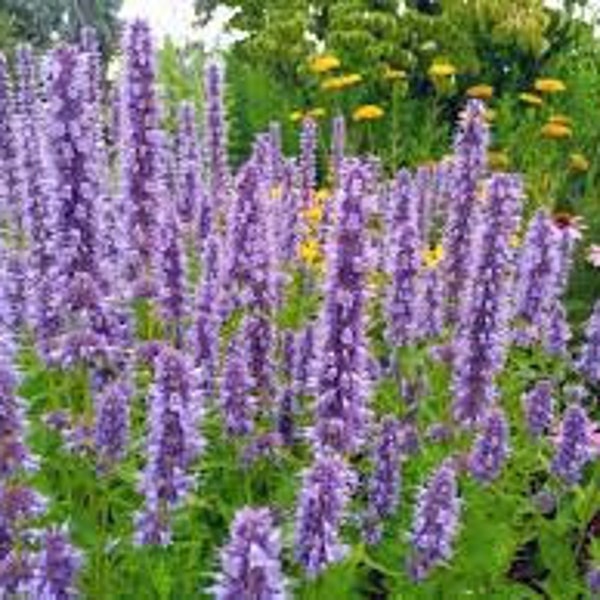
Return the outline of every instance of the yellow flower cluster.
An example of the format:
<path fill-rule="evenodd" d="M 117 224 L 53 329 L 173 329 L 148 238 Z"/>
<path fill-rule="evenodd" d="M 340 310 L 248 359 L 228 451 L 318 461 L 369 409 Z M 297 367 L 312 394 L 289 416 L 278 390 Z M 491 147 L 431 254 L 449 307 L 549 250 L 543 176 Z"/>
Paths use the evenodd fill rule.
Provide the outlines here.
<path fill-rule="evenodd" d="M 355 109 L 352 116 L 353 120 L 357 122 L 364 121 L 369 121 L 381 119 L 385 114 L 384 110 L 380 107 L 376 105 L 372 104 L 366 104 L 368 105 L 363 105 Z"/>
<path fill-rule="evenodd" d="M 290 121 L 295 122 L 301 121 L 306 118 L 318 119 L 326 116 L 327 112 L 325 108 L 320 107 L 316 107 L 305 112 L 298 110 L 294 111 L 289 115 Z"/>
<path fill-rule="evenodd" d="M 466 94 L 468 97 L 483 100 L 491 100 L 494 94 L 494 89 L 492 86 L 485 84 L 479 84 L 471 87 L 467 89 Z"/>
<path fill-rule="evenodd" d="M 397 69 L 394 69 L 386 65 L 383 76 L 384 79 L 390 81 L 395 81 L 402 80 L 406 79 L 407 75 L 405 71 Z"/>
<path fill-rule="evenodd" d="M 535 106 L 537 107 L 543 105 L 543 100 L 540 96 L 530 93 L 527 92 L 519 94 L 519 98 L 522 102 L 531 106 Z"/>
<path fill-rule="evenodd" d="M 439 244 L 432 248 L 426 248 L 422 253 L 422 258 L 424 266 L 431 269 L 436 268 L 438 264 L 442 261 L 444 257 L 444 253 L 443 246 Z"/>
<path fill-rule="evenodd" d="M 304 240 L 299 247 L 299 256 L 302 261 L 309 266 L 316 267 L 322 263 L 323 259 L 323 254 L 319 242 L 317 238 L 312 237 Z"/>
<path fill-rule="evenodd" d="M 456 74 L 457 70 L 455 66 L 449 62 L 436 62 L 431 65 L 428 71 L 429 76 L 432 78 L 439 78 L 450 77 Z"/>
<path fill-rule="evenodd" d="M 571 127 L 573 122 L 571 118 L 566 115 L 562 114 L 555 114 L 550 117 L 549 120 L 550 123 L 554 123 L 568 127 Z"/>
<path fill-rule="evenodd" d="M 558 93 L 566 91 L 566 87 L 565 83 L 561 80 L 557 79 L 546 78 L 542 78 L 535 81 L 534 87 L 538 92 L 547 94 Z"/>
<path fill-rule="evenodd" d="M 299 257 L 306 265 L 312 268 L 319 269 L 323 268 L 324 258 L 323 252 L 319 239 L 318 232 L 325 213 L 325 205 L 327 201 L 331 196 L 331 190 L 322 187 L 313 194 L 311 205 L 302 211 L 301 216 L 302 220 L 307 227 L 307 232 L 299 247 Z"/>
<path fill-rule="evenodd" d="M 326 73 L 332 70 L 339 68 L 341 63 L 338 58 L 329 54 L 325 55 L 317 56 L 311 59 L 309 64 L 309 68 L 313 73 L 317 74 L 321 74 Z"/>
<path fill-rule="evenodd" d="M 547 122 L 541 129 L 541 133 L 542 137 L 549 139 L 556 139 L 556 140 L 569 138 L 572 137 L 572 129 L 565 125 L 559 123 L 553 122 Z"/>
<path fill-rule="evenodd" d="M 583 154 L 579 153 L 574 153 L 570 155 L 570 167 L 572 171 L 579 173 L 584 173 L 588 171 L 590 166 L 590 162 Z"/>
<path fill-rule="evenodd" d="M 363 79 L 362 75 L 355 73 L 328 78 L 322 81 L 320 88 L 324 91 L 339 91 L 351 87 L 360 83 Z"/>

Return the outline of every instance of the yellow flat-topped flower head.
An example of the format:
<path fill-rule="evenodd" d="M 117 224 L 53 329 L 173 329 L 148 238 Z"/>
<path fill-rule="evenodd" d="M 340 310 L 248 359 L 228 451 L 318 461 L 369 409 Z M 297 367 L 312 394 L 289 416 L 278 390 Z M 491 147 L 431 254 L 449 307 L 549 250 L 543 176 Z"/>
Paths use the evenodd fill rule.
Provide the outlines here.
<path fill-rule="evenodd" d="M 355 73 L 328 78 L 322 81 L 320 88 L 324 91 L 339 91 L 356 85 L 364 80 L 361 74 Z"/>
<path fill-rule="evenodd" d="M 570 169 L 577 173 L 584 173 L 588 171 L 590 166 L 590 162 L 583 154 L 579 153 L 574 153 L 570 155 Z"/>
<path fill-rule="evenodd" d="M 541 129 L 541 134 L 543 138 L 550 139 L 556 139 L 554 140 L 566 139 L 572 137 L 572 130 L 570 127 L 557 123 L 548 122 Z"/>
<path fill-rule="evenodd" d="M 538 92 L 547 94 L 558 93 L 566 91 L 566 85 L 562 80 L 550 78 L 540 78 L 535 81 L 534 87 Z"/>
<path fill-rule="evenodd" d="M 319 107 L 317 107 L 307 111 L 306 116 L 310 118 L 317 119 L 325 117 L 327 113 L 325 108 Z"/>
<path fill-rule="evenodd" d="M 316 204 L 308 208 L 303 211 L 303 218 L 305 222 L 314 227 L 318 226 L 321 222 L 323 218 L 324 214 L 324 209 L 322 205 Z"/>
<path fill-rule="evenodd" d="M 569 116 L 562 114 L 555 114 L 550 117 L 548 121 L 551 123 L 555 123 L 569 127 L 571 127 L 573 122 L 573 121 Z"/>
<path fill-rule="evenodd" d="M 366 104 L 368 105 L 363 105 L 354 110 L 352 117 L 354 121 L 358 122 L 363 121 L 369 121 L 381 119 L 385 113 L 383 109 L 377 105 L 371 104 Z"/>
<path fill-rule="evenodd" d="M 466 90 L 466 95 L 471 98 L 483 100 L 491 100 L 494 94 L 494 88 L 487 84 L 479 84 L 471 87 Z"/>
<path fill-rule="evenodd" d="M 527 92 L 519 94 L 519 100 L 524 103 L 530 106 L 536 106 L 534 107 L 542 106 L 544 100 L 540 96 L 530 93 Z"/>
<path fill-rule="evenodd" d="M 310 60 L 309 67 L 310 71 L 316 74 L 326 73 L 335 69 L 339 68 L 341 64 L 339 59 L 333 55 L 329 54 L 314 57 Z"/>
<path fill-rule="evenodd" d="M 390 81 L 397 81 L 406 79 L 407 75 L 405 71 L 398 69 L 394 69 L 386 65 L 383 76 L 384 79 Z"/>
<path fill-rule="evenodd" d="M 302 120 L 304 116 L 303 112 L 299 110 L 296 110 L 289 114 L 290 121 L 294 122 L 298 122 Z"/>
<path fill-rule="evenodd" d="M 313 238 L 305 239 L 299 247 L 299 254 L 302 261 L 308 265 L 314 266 L 318 264 L 322 261 L 323 257 L 321 249 L 318 240 Z"/>
<path fill-rule="evenodd" d="M 315 202 L 322 204 L 331 197 L 331 190 L 328 188 L 321 188 L 315 192 L 314 197 Z"/>
<path fill-rule="evenodd" d="M 509 240 L 509 244 L 511 248 L 516 249 L 520 247 L 522 243 L 522 241 L 519 235 L 515 233 L 511 235 Z"/>
<path fill-rule="evenodd" d="M 438 264 L 442 261 L 444 257 L 444 253 L 443 246 L 439 244 L 431 248 L 427 248 L 423 251 L 422 256 L 423 263 L 425 267 L 431 269 L 436 268 Z"/>
<path fill-rule="evenodd" d="M 432 78 L 442 78 L 454 76 L 458 72 L 455 66 L 449 62 L 436 62 L 431 65 L 428 71 L 428 75 Z"/>

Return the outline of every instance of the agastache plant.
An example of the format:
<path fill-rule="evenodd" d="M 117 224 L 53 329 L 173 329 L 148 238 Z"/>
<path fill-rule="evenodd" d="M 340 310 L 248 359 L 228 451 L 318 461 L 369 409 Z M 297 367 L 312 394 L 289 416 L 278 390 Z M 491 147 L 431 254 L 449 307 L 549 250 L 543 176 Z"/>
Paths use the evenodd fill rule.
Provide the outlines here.
<path fill-rule="evenodd" d="M 368 415 L 366 406 L 368 381 L 363 314 L 365 301 L 364 278 L 365 274 L 366 244 L 364 236 L 365 218 L 363 196 L 367 182 L 364 167 L 356 162 L 345 166 L 343 185 L 339 193 L 336 229 L 329 244 L 324 306 L 320 326 L 320 340 L 317 352 L 319 363 L 316 386 L 316 396 L 315 423 L 311 438 L 318 448 L 328 448 L 344 453 L 351 453 L 359 448 L 363 439 Z"/>
<path fill-rule="evenodd" d="M 596 301 L 591 316 L 588 321 L 585 333 L 585 342 L 578 363 L 579 369 L 588 380 L 594 383 L 600 382 L 600 301 Z"/>
<path fill-rule="evenodd" d="M 231 527 L 230 539 L 221 552 L 221 571 L 214 589 L 214 597 L 219 600 L 284 600 L 289 597 L 286 591 L 286 584 L 281 565 L 281 544 L 280 535 L 268 508 L 243 508 L 237 512 Z"/>
<path fill-rule="evenodd" d="M 452 546 L 458 530 L 461 504 L 458 495 L 458 487 L 455 469 L 450 460 L 446 460 L 431 476 L 419 493 L 415 510 L 410 540 L 412 548 L 412 553 L 408 566 L 409 571 L 413 578 L 418 581 L 425 579 L 436 566 L 447 563 L 451 559 L 453 551 Z"/>
<path fill-rule="evenodd" d="M 343 560 L 347 550 L 340 540 L 340 528 L 345 518 L 348 501 L 355 482 L 355 476 L 342 459 L 333 455 L 323 455 L 316 458 L 314 464 L 304 472 L 302 486 L 296 514 L 295 537 L 296 560 L 300 563 L 310 578 L 316 577 L 330 565 Z"/>
<path fill-rule="evenodd" d="M 577 404 L 571 404 L 566 409 L 562 421 L 552 464 L 552 471 L 566 484 L 571 486 L 576 484 L 581 478 L 583 468 L 591 457 L 589 433 L 589 422 L 585 410 Z"/>
<path fill-rule="evenodd" d="M 551 381 L 547 380 L 541 380 L 531 390 L 524 395 L 523 401 L 526 423 L 530 434 L 537 437 L 549 431 L 552 424 L 554 410 L 553 385 Z"/>
<path fill-rule="evenodd" d="M 469 457 L 469 469 L 474 478 L 484 483 L 490 483 L 498 477 L 505 462 L 509 451 L 508 443 L 509 427 L 503 412 L 499 409 L 492 409 L 483 421 L 481 429 L 475 441 L 473 449 Z"/>
<path fill-rule="evenodd" d="M 459 317 L 461 295 L 469 275 L 472 252 L 473 236 L 476 228 L 479 186 L 487 166 L 487 151 L 489 143 L 489 127 L 486 121 L 484 104 L 477 100 L 472 100 L 467 105 L 462 115 L 454 143 L 454 153 L 450 175 L 448 214 L 445 228 L 443 245 L 446 251 L 445 269 L 446 279 L 447 320 L 455 324 Z"/>
<path fill-rule="evenodd" d="M 494 379 L 503 367 L 507 340 L 512 262 L 510 239 L 518 225 L 522 189 L 520 180 L 513 175 L 494 175 L 487 188 L 487 206 L 476 236 L 470 276 L 455 342 L 456 352 L 453 373 L 453 387 L 454 393 L 453 412 L 456 422 L 469 426 L 479 420 L 496 395 Z"/>

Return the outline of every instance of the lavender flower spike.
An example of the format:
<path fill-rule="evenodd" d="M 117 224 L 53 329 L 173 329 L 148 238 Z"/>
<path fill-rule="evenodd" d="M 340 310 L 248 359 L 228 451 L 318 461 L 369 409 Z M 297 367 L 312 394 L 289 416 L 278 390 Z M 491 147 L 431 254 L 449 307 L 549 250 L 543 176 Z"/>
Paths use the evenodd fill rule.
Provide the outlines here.
<path fill-rule="evenodd" d="M 534 436 L 540 436 L 545 432 L 549 431 L 553 418 L 554 403 L 553 396 L 553 386 L 551 381 L 547 380 L 542 380 L 537 383 L 532 390 L 525 394 L 523 401 L 527 426 L 530 433 Z"/>
<path fill-rule="evenodd" d="M 570 404 L 565 411 L 561 427 L 560 435 L 552 464 L 552 471 L 568 485 L 573 485 L 577 483 L 581 476 L 582 469 L 591 457 L 591 452 L 588 428 L 589 424 L 587 415 L 584 409 L 576 404 Z"/>
<path fill-rule="evenodd" d="M 343 453 L 353 452 L 361 445 L 366 427 L 368 412 L 366 404 L 368 384 L 364 320 L 365 288 L 364 284 L 366 256 L 364 195 L 368 177 L 362 164 L 346 164 L 343 185 L 339 193 L 337 223 L 328 252 L 328 275 L 325 292 L 325 303 L 320 330 L 321 339 L 318 350 L 319 372 L 317 378 L 317 402 L 313 440 L 318 448 L 328 448 Z"/>
<path fill-rule="evenodd" d="M 479 481 L 489 483 L 498 477 L 508 454 L 508 444 L 509 428 L 505 417 L 501 410 L 493 409 L 486 417 L 469 458 L 469 467 L 472 474 Z"/>
<path fill-rule="evenodd" d="M 76 578 L 82 562 L 81 554 L 69 543 L 66 533 L 60 530 L 48 530 L 43 537 L 43 547 L 39 558 L 36 577 L 37 583 L 35 597 L 41 600 L 65 600 L 76 599 L 79 595 L 76 589 Z"/>
<path fill-rule="evenodd" d="M 373 544 L 380 540 L 382 531 L 381 521 L 393 513 L 399 503 L 400 479 L 400 463 L 401 453 L 400 426 L 396 418 L 388 417 L 381 424 L 378 441 L 373 455 L 374 469 L 369 486 L 369 505 L 366 518 L 366 535 L 368 543 Z"/>
<path fill-rule="evenodd" d="M 331 564 L 343 560 L 347 550 L 340 542 L 340 527 L 344 519 L 346 506 L 355 481 L 354 475 L 342 459 L 335 456 L 322 455 L 316 459 L 312 467 L 304 473 L 302 489 L 297 509 L 295 539 L 296 557 L 310 578 L 316 577 Z"/>
<path fill-rule="evenodd" d="M 600 300 L 595 303 L 593 311 L 586 328 L 586 341 L 582 351 L 578 365 L 579 369 L 589 381 L 596 383 L 600 382 Z"/>
<path fill-rule="evenodd" d="M 419 493 L 412 526 L 411 541 L 413 548 L 413 554 L 409 563 L 409 571 L 416 581 L 425 579 L 434 567 L 449 560 L 452 554 L 452 544 L 457 533 L 460 511 L 460 503 L 455 470 L 450 461 L 446 460 L 431 477 L 425 486 Z"/>
<path fill-rule="evenodd" d="M 268 509 L 243 508 L 237 512 L 231 527 L 230 540 L 221 553 L 222 571 L 218 578 L 218 582 L 214 589 L 214 597 L 218 600 L 284 600 L 289 597 L 286 591 L 286 584 L 282 571 L 280 556 L 282 551 L 279 531 L 274 526 L 273 519 Z"/>

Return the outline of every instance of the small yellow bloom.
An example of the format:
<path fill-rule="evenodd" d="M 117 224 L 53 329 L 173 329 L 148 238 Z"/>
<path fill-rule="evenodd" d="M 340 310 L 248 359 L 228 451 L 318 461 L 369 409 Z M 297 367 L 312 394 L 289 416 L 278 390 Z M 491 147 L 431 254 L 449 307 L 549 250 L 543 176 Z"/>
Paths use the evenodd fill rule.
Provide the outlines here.
<path fill-rule="evenodd" d="M 299 251 L 300 257 L 306 264 L 310 265 L 314 265 L 318 263 L 322 260 L 322 253 L 319 244 L 318 240 L 310 238 L 304 241 L 300 246 Z"/>
<path fill-rule="evenodd" d="M 584 173 L 588 171 L 590 166 L 589 160 L 581 153 L 574 153 L 570 155 L 570 167 L 572 171 L 580 173 Z"/>
<path fill-rule="evenodd" d="M 303 112 L 301 111 L 297 110 L 290 113 L 289 117 L 292 122 L 298 122 L 302 120 L 304 116 Z"/>
<path fill-rule="evenodd" d="M 327 188 L 322 188 L 318 190 L 317 190 L 314 195 L 314 199 L 317 203 L 321 204 L 323 203 L 331 197 L 331 190 Z"/>
<path fill-rule="evenodd" d="M 406 78 L 407 75 L 405 71 L 396 69 L 386 66 L 383 76 L 384 79 L 390 81 L 395 81 L 407 79 Z"/>
<path fill-rule="evenodd" d="M 270 195 L 271 199 L 276 200 L 281 198 L 282 194 L 282 186 L 280 185 L 276 185 L 278 186 L 273 186 L 270 191 Z"/>
<path fill-rule="evenodd" d="M 309 69 L 314 73 L 319 74 L 328 72 L 335 69 L 339 68 L 340 62 L 338 58 L 332 55 L 322 55 L 313 58 L 310 62 Z"/>
<path fill-rule="evenodd" d="M 306 114 L 306 116 L 315 119 L 321 118 L 326 116 L 326 109 L 319 107 L 309 110 Z"/>
<path fill-rule="evenodd" d="M 541 106 L 543 103 L 543 99 L 539 96 L 535 94 L 525 92 L 519 95 L 519 99 L 526 104 L 533 106 Z"/>
<path fill-rule="evenodd" d="M 303 216 L 305 221 L 309 224 L 313 226 L 317 226 L 321 222 L 323 218 L 324 212 L 323 206 L 319 205 L 313 205 L 303 211 Z"/>
<path fill-rule="evenodd" d="M 381 107 L 371 104 L 363 105 L 357 108 L 353 113 L 352 117 L 354 121 L 358 122 L 363 121 L 367 121 L 380 119 L 385 115 L 384 111 Z"/>
<path fill-rule="evenodd" d="M 497 151 L 489 151 L 488 154 L 488 162 L 491 169 L 498 170 L 506 170 L 510 164 L 510 160 L 508 156 L 505 152 Z"/>
<path fill-rule="evenodd" d="M 471 87 L 467 89 L 466 94 L 468 97 L 483 100 L 489 100 L 493 97 L 494 93 L 494 89 L 492 86 L 485 84 L 479 84 Z"/>
<path fill-rule="evenodd" d="M 566 115 L 562 114 L 554 114 L 556 115 L 552 115 L 549 119 L 549 122 L 554 123 L 555 123 L 569 127 L 571 127 L 573 122 L 571 118 Z"/>
<path fill-rule="evenodd" d="M 558 79 L 543 78 L 536 80 L 534 86 L 537 91 L 543 93 L 557 93 L 566 91 L 566 86 L 564 82 Z"/>
<path fill-rule="evenodd" d="M 451 63 L 447 62 L 439 62 L 431 65 L 428 71 L 429 76 L 432 78 L 439 78 L 454 76 L 457 72 L 456 68 Z"/>
<path fill-rule="evenodd" d="M 427 248 L 423 251 L 422 256 L 423 261 L 424 265 L 428 268 L 434 268 L 442 261 L 444 257 L 444 253 L 443 246 L 439 244 L 432 248 Z"/>
<path fill-rule="evenodd" d="M 322 81 L 320 88 L 324 91 L 338 91 L 356 85 L 362 81 L 363 77 L 357 73 L 342 75 L 335 77 L 331 77 Z"/>
<path fill-rule="evenodd" d="M 515 249 L 520 247 L 522 242 L 519 235 L 515 233 L 510 236 L 509 243 L 510 247 Z"/>
<path fill-rule="evenodd" d="M 544 125 L 541 129 L 541 133 L 542 137 L 549 139 L 563 139 L 572 137 L 572 130 L 570 127 L 556 123 L 549 122 Z"/>

